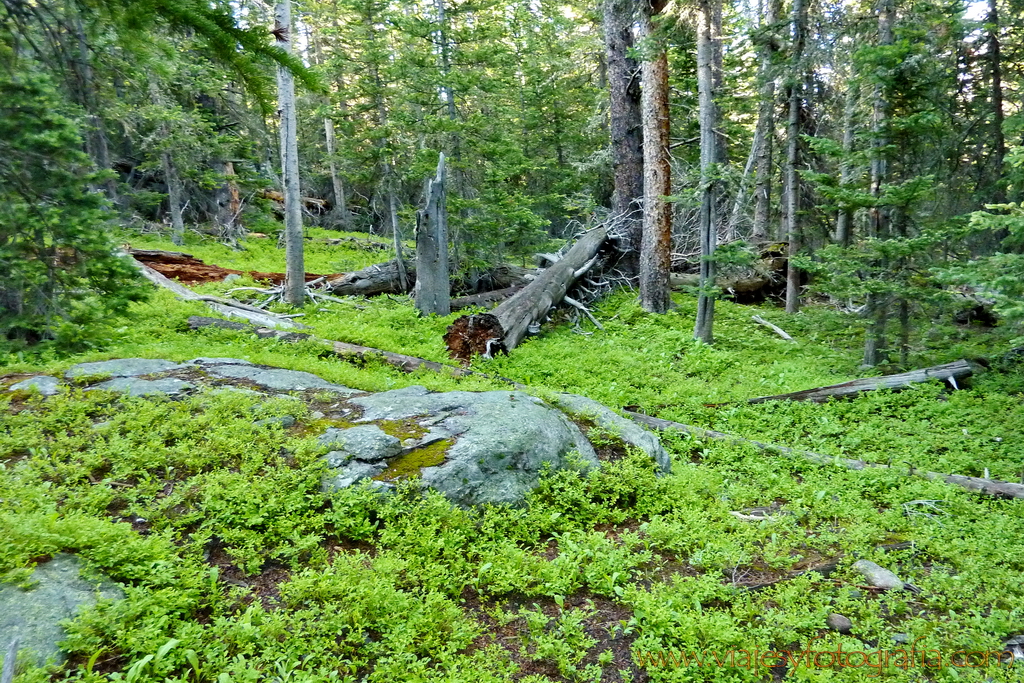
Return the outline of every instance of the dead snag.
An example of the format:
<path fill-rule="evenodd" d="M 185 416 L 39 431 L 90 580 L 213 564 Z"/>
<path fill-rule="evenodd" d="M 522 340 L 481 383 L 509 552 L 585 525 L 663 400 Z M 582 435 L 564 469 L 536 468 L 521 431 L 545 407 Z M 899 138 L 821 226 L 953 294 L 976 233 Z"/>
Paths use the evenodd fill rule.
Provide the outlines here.
<path fill-rule="evenodd" d="M 541 321 L 550 309 L 561 301 L 575 281 L 591 267 L 598 252 L 607 237 L 608 227 L 602 226 L 588 232 L 556 263 L 542 272 L 528 285 L 489 313 L 464 316 L 450 325 L 444 338 L 452 358 L 468 361 L 475 355 L 493 356 L 497 352 L 508 352 L 517 346 L 526 334 L 530 326 Z"/>
<path fill-rule="evenodd" d="M 760 403 L 778 400 L 789 400 L 808 401 L 821 403 L 832 397 L 842 397 L 855 395 L 862 392 L 883 389 L 898 390 L 916 383 L 921 383 L 936 379 L 948 383 L 955 389 L 959 388 L 958 382 L 970 378 L 975 369 L 974 364 L 962 359 L 954 362 L 907 372 L 879 377 L 858 379 L 843 383 L 784 394 L 753 398 L 748 400 L 749 403 Z"/>
<path fill-rule="evenodd" d="M 446 317 L 450 312 L 450 284 L 448 255 L 447 215 L 445 201 L 446 166 L 444 153 L 439 155 L 436 177 L 427 180 L 425 207 L 417 213 L 416 250 L 416 266 L 418 275 L 415 291 L 415 305 L 421 315 L 435 314 Z"/>

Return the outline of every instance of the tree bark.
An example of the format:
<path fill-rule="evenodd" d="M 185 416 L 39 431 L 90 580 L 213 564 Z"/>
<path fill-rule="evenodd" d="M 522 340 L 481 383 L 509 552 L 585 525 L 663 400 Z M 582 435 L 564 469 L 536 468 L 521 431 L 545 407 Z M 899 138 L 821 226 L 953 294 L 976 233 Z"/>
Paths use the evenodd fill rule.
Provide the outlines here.
<path fill-rule="evenodd" d="M 849 83 L 845 100 L 843 124 L 843 158 L 840 169 L 840 181 L 841 187 L 849 187 L 854 179 L 854 165 L 851 159 L 853 151 L 856 128 L 854 119 L 858 100 L 858 89 L 855 84 Z M 843 247 L 848 247 L 852 240 L 852 235 L 854 212 L 853 208 L 842 204 L 838 211 L 835 236 L 836 243 Z"/>
<path fill-rule="evenodd" d="M 642 111 L 644 170 L 644 212 L 642 228 L 640 259 L 640 302 L 644 310 L 653 313 L 667 313 L 671 304 L 669 279 L 671 260 L 671 230 L 672 222 L 671 207 L 664 198 L 671 194 L 671 170 L 669 156 L 668 67 L 665 47 L 658 47 L 655 54 L 641 64 L 642 88 Z M 641 18 L 641 37 L 649 42 L 655 40 L 652 16 L 662 7 L 651 8 L 650 12 L 644 11 Z"/>
<path fill-rule="evenodd" d="M 344 230 L 349 229 L 349 216 L 346 193 L 343 181 L 337 170 L 335 129 L 333 120 L 329 116 L 324 118 L 325 139 L 334 203 L 332 212 L 335 220 L 335 224 Z"/>
<path fill-rule="evenodd" d="M 787 155 L 785 172 L 787 205 L 786 218 L 786 232 L 788 244 L 787 284 L 786 295 L 786 313 L 796 313 L 800 308 L 799 272 L 793 262 L 800 249 L 801 230 L 799 220 L 801 190 L 797 170 L 800 154 L 799 143 L 803 77 L 803 57 L 807 16 L 805 0 L 793 0 L 791 21 L 792 41 L 791 66 L 789 76 L 789 107 L 787 125 Z"/>
<path fill-rule="evenodd" d="M 593 265 L 598 251 L 607 237 L 608 229 L 602 226 L 585 234 L 562 259 L 545 270 L 529 284 L 490 313 L 459 317 L 448 329 L 444 338 L 452 358 L 468 361 L 476 354 L 491 358 L 495 353 L 511 351 L 526 335 L 530 326 L 542 321 L 550 309 L 561 301 L 574 282 Z"/>
<path fill-rule="evenodd" d="M 280 144 L 285 214 L 286 278 L 284 300 L 292 306 L 302 306 L 305 302 L 304 259 L 304 243 L 297 143 L 297 119 L 295 95 L 294 76 L 286 66 L 278 65 L 277 74 L 280 126 Z M 291 35 L 291 0 L 280 0 L 275 7 L 275 24 L 274 35 L 278 38 L 276 46 L 287 53 L 292 54 Z"/>
<path fill-rule="evenodd" d="M 697 36 L 697 73 L 699 108 L 700 144 L 701 203 L 699 217 L 699 230 L 701 253 L 699 294 L 694 334 L 694 338 L 708 344 L 713 343 L 714 296 L 709 290 L 715 285 L 715 264 L 713 260 L 717 242 L 718 212 L 718 165 L 720 154 L 720 144 L 718 132 L 718 109 L 715 100 L 715 73 L 716 43 L 720 38 L 715 29 L 715 16 L 721 14 L 721 9 L 714 6 L 719 0 L 702 0 L 699 4 Z"/>
<path fill-rule="evenodd" d="M 617 266 L 630 278 L 638 276 L 641 246 L 642 224 L 638 214 L 642 210 L 643 192 L 643 138 L 641 116 L 640 80 L 637 76 L 639 65 L 628 53 L 633 47 L 634 4 L 628 0 L 603 0 L 603 14 L 605 49 L 609 90 L 611 144 L 614 185 L 612 200 L 612 215 L 621 217 L 621 229 L 618 236 L 623 255 Z"/>
<path fill-rule="evenodd" d="M 885 239 L 890 235 L 890 209 L 881 205 L 884 184 L 887 178 L 887 141 L 886 130 L 888 125 L 889 107 L 882 84 L 875 83 L 872 110 L 873 155 L 871 161 L 871 195 L 875 202 L 870 211 L 870 238 Z M 871 367 L 879 364 L 886 346 L 886 331 L 889 314 L 889 300 L 882 294 L 868 293 L 866 313 L 873 319 L 865 337 L 864 365 Z M 893 0 L 878 0 L 878 30 L 877 45 L 888 46 L 893 44 L 893 25 L 895 9 Z"/>
<path fill-rule="evenodd" d="M 448 263 L 447 211 L 445 201 L 446 161 L 443 152 L 439 158 L 435 179 L 427 180 L 425 206 L 417 215 L 416 249 L 417 277 L 415 292 L 415 305 L 422 315 L 434 314 L 444 316 L 450 314 L 450 281 Z"/>
<path fill-rule="evenodd" d="M 760 94 L 758 108 L 758 117 L 755 133 L 755 142 L 759 141 L 755 173 L 755 197 L 752 239 L 756 241 L 767 239 L 771 212 L 771 203 L 774 143 L 775 137 L 776 88 L 773 57 L 777 50 L 774 34 L 775 25 L 781 12 L 781 0 L 768 0 L 765 13 L 760 25 L 758 54 L 759 58 L 758 74 L 760 83 Z"/>
<path fill-rule="evenodd" d="M 242 204 L 238 184 L 234 179 L 236 175 L 232 161 L 226 160 L 217 160 L 212 163 L 213 169 L 223 177 L 223 182 L 216 189 L 214 195 L 216 206 L 216 219 L 221 238 L 236 244 L 243 235 L 244 231 L 240 219 Z"/>
<path fill-rule="evenodd" d="M 1002 175 L 1006 151 L 1006 145 L 1003 129 L 1005 116 L 1003 99 L 1001 45 L 999 36 L 1000 22 L 998 7 L 998 0 L 988 0 L 987 31 L 988 53 L 990 69 L 990 97 L 992 112 L 992 153 L 991 162 L 993 170 L 993 188 L 992 203 L 1004 203 L 1006 199 L 1006 187 Z"/>

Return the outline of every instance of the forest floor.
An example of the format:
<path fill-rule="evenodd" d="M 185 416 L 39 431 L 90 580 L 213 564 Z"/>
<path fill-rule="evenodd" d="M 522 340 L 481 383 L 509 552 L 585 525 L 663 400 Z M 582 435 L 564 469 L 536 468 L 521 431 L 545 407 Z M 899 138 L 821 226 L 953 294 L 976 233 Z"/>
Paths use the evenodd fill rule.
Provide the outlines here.
<path fill-rule="evenodd" d="M 411 486 L 385 498 L 361 486 L 324 496 L 308 407 L 295 428 L 256 429 L 253 419 L 294 413 L 293 401 L 223 394 L 160 402 L 75 390 L 50 399 L 0 394 L 0 580 L 24 581 L 27 566 L 65 550 L 126 586 L 127 600 L 90 609 L 69 626 L 70 663 L 62 670 L 27 669 L 16 680 L 147 681 L 774 681 L 1024 681 L 1024 660 L 1011 667 L 996 661 L 1008 638 L 1024 633 L 1024 500 L 1001 500 L 893 470 L 853 470 L 768 453 L 734 443 L 665 435 L 674 463 L 671 475 L 656 476 L 651 463 L 633 454 L 587 475 L 565 471 L 546 477 L 524 508 L 459 509 Z M 559 316 L 508 356 L 474 362 L 475 370 L 516 380 L 539 394 L 567 390 L 604 403 L 770 443 L 872 462 L 1018 482 L 1024 473 L 1024 369 L 996 365 L 959 392 L 934 384 L 822 404 L 791 402 L 747 404 L 744 399 L 840 382 L 857 377 L 864 328 L 856 317 L 815 304 L 790 317 L 776 307 L 718 303 L 713 347 L 692 341 L 695 299 L 677 293 L 677 307 L 663 317 L 645 314 L 627 291 L 594 307 L 603 330 Z M 75 362 L 144 356 L 182 361 L 201 356 L 224 356 L 308 372 L 359 390 L 378 391 L 419 384 L 434 390 L 507 388 L 478 375 L 462 380 L 427 372 L 407 374 L 375 361 L 352 365 L 309 343 L 285 343 L 214 327 L 190 332 L 186 318 L 210 312 L 161 290 L 123 319 L 88 331 L 95 348 L 82 354 L 0 357 L 0 376 L 62 371 Z M 453 318 L 419 318 L 407 296 L 308 305 L 300 321 L 321 337 L 447 362 L 442 334 Z M 1005 329 L 955 326 L 950 311 L 916 323 L 909 366 L 922 367 L 964 358 L 999 358 L 1013 343 Z M 194 237 L 183 248 L 149 235 L 129 239 L 133 248 L 185 251 L 210 264 L 241 271 L 278 272 L 284 259 L 272 240 L 251 240 L 241 252 Z M 358 243 L 308 242 L 308 272 L 348 273 L 387 257 Z M 890 569 L 921 592 L 877 590 L 850 566 L 863 558 Z M 245 275 L 238 282 L 199 284 L 196 290 L 214 295 L 255 282 Z M 779 325 L 797 340 L 790 344 L 750 319 L 755 314 Z M 826 625 L 831 613 L 853 622 L 846 635 Z M 757 508 L 769 511 L 761 522 L 735 516 Z"/>

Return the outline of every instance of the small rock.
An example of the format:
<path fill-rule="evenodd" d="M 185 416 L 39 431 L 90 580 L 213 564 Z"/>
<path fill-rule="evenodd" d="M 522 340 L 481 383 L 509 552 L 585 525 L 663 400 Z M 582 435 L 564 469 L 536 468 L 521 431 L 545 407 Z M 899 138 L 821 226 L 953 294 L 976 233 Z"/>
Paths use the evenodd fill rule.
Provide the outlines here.
<path fill-rule="evenodd" d="M 868 583 L 873 586 L 885 590 L 890 590 L 901 589 L 905 587 L 905 583 L 892 572 L 883 568 L 875 563 L 867 560 L 859 560 L 853 564 L 853 568 L 866 578 Z"/>
<path fill-rule="evenodd" d="M 85 375 L 109 375 L 115 378 L 124 377 L 134 377 L 181 369 L 185 366 L 166 360 L 133 358 L 135 359 L 119 359 L 106 361 L 85 363 L 74 365 L 66 371 L 65 377 L 69 379 Z"/>
<path fill-rule="evenodd" d="M 851 632 L 853 625 L 851 620 L 843 615 L 835 613 L 831 613 L 827 618 L 826 622 L 827 626 L 833 630 L 843 634 L 847 634 Z"/>
<path fill-rule="evenodd" d="M 19 382 L 13 385 L 8 389 L 11 391 L 36 391 L 44 396 L 51 396 L 57 394 L 60 381 L 58 378 L 44 375 L 30 378 Z"/>
<path fill-rule="evenodd" d="M 255 422 L 254 425 L 259 426 L 265 426 L 277 424 L 284 428 L 288 428 L 294 426 L 297 422 L 296 418 L 289 415 L 262 419 Z"/>
<path fill-rule="evenodd" d="M 353 456 L 351 454 L 344 451 L 331 451 L 322 457 L 330 468 L 338 468 L 346 465 L 353 460 Z"/>
<path fill-rule="evenodd" d="M 1008 646 L 1015 646 L 1024 645 L 1024 633 L 1019 635 L 1008 637 L 1003 643 Z"/>
<path fill-rule="evenodd" d="M 323 412 L 319 411 L 314 411 L 309 415 L 313 419 L 321 419 L 325 418 L 325 414 Z"/>
<path fill-rule="evenodd" d="M 371 478 L 384 471 L 385 463 L 370 463 L 358 461 L 354 461 L 334 474 L 323 479 L 321 489 L 325 492 L 347 488 L 364 479 Z"/>
<path fill-rule="evenodd" d="M 252 365 L 252 363 L 243 359 L 229 358 L 205 357 L 201 357 L 190 360 L 188 364 L 209 365 Z"/>
<path fill-rule="evenodd" d="M 222 282 L 227 283 L 232 283 L 238 281 L 242 279 L 242 275 L 235 273 L 231 273 L 224 277 Z"/>
<path fill-rule="evenodd" d="M 911 640 L 909 634 L 903 633 L 895 633 L 892 638 L 895 643 L 900 644 L 909 644 Z"/>
<path fill-rule="evenodd" d="M 134 377 L 124 377 L 107 381 L 89 388 L 88 391 L 99 390 L 122 392 L 134 397 L 145 396 L 163 395 L 176 396 L 186 390 L 194 388 L 194 384 L 173 378 L 166 378 L 155 380 L 145 380 Z"/>
<path fill-rule="evenodd" d="M 92 425 L 92 429 L 98 431 L 102 430 L 106 428 L 111 424 L 110 421 L 102 421 Z"/>
<path fill-rule="evenodd" d="M 403 450 L 399 439 L 384 432 L 376 425 L 368 425 L 345 429 L 329 428 L 318 440 L 321 445 L 339 451 L 351 454 L 356 459 L 367 462 L 378 462 L 397 455 Z"/>

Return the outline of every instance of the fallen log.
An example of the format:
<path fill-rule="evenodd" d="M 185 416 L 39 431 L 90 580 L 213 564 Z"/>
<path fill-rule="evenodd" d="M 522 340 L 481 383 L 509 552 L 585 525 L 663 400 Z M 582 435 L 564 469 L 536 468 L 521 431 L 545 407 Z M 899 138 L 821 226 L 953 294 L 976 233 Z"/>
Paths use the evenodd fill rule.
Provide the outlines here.
<path fill-rule="evenodd" d="M 510 384 L 519 389 L 525 389 L 525 386 L 506 378 L 478 373 L 464 368 L 431 361 L 425 359 L 354 344 L 318 338 L 308 334 L 290 332 L 201 316 L 191 316 L 188 320 L 189 327 L 194 330 L 206 327 L 213 327 L 250 332 L 263 339 L 274 339 L 287 342 L 310 341 L 323 346 L 336 355 L 346 360 L 362 362 L 373 359 L 379 359 L 405 372 L 413 372 L 420 369 L 424 369 L 461 378 L 472 376 L 500 381 Z"/>
<path fill-rule="evenodd" d="M 783 394 L 748 399 L 749 403 L 760 403 L 778 400 L 808 401 L 821 403 L 832 397 L 836 398 L 855 395 L 862 392 L 883 389 L 899 390 L 916 383 L 921 383 L 936 379 L 947 382 L 955 389 L 959 388 L 958 380 L 967 379 L 974 373 L 975 366 L 967 360 L 962 359 L 954 362 L 907 372 L 879 377 L 858 379 L 838 384 Z"/>
<path fill-rule="evenodd" d="M 454 311 L 476 306 L 488 308 L 510 297 L 514 294 L 523 289 L 524 285 L 517 285 L 506 288 L 457 298 L 452 300 L 449 307 Z"/>
<path fill-rule="evenodd" d="M 460 317 L 449 327 L 444 337 L 451 357 L 467 362 L 475 355 L 489 357 L 496 352 L 508 352 L 517 346 L 526 334 L 530 326 L 541 321 L 550 309 L 561 301 L 573 283 L 593 265 L 597 254 L 607 236 L 608 228 L 603 226 L 588 232 L 558 261 L 542 272 L 529 284 L 491 312 Z"/>
<path fill-rule="evenodd" d="M 160 273 L 142 263 L 132 259 L 132 261 L 146 279 L 160 287 L 171 291 L 181 299 L 193 301 L 201 301 L 213 310 L 225 316 L 241 318 L 262 326 L 271 327 L 275 326 L 289 329 L 296 328 L 305 328 L 305 326 L 246 305 L 206 295 L 201 295 L 167 278 Z"/>
<path fill-rule="evenodd" d="M 168 278 L 172 278 L 190 285 L 212 282 L 220 282 L 230 275 L 248 275 L 257 281 L 282 284 L 284 280 L 284 273 L 235 270 L 207 264 L 187 253 L 156 250 L 142 250 L 125 247 L 124 250 L 136 260 Z M 306 272 L 305 277 L 307 282 L 323 277 L 332 278 L 340 278 L 343 274 L 320 275 Z"/>
<path fill-rule="evenodd" d="M 407 278 L 405 287 L 403 284 L 397 260 L 393 259 L 386 262 L 372 265 L 359 271 L 348 274 L 329 283 L 328 291 L 336 295 L 353 295 L 370 296 L 382 294 L 407 294 L 415 283 L 415 263 L 411 261 L 403 261 Z"/>
<path fill-rule="evenodd" d="M 940 480 L 973 491 L 999 497 L 1024 499 L 1024 484 L 1020 484 L 954 474 L 945 474 L 918 469 L 911 467 L 907 470 L 886 465 L 828 455 L 760 442 L 715 431 L 683 424 L 627 410 L 623 410 L 626 416 L 641 424 L 659 431 L 667 431 L 674 430 L 702 438 L 722 441 L 734 444 L 750 445 L 762 451 L 774 451 L 783 455 L 797 457 L 820 464 L 837 464 L 852 470 L 862 470 L 870 468 L 888 469 L 903 475 L 919 477 L 930 480 Z"/>

